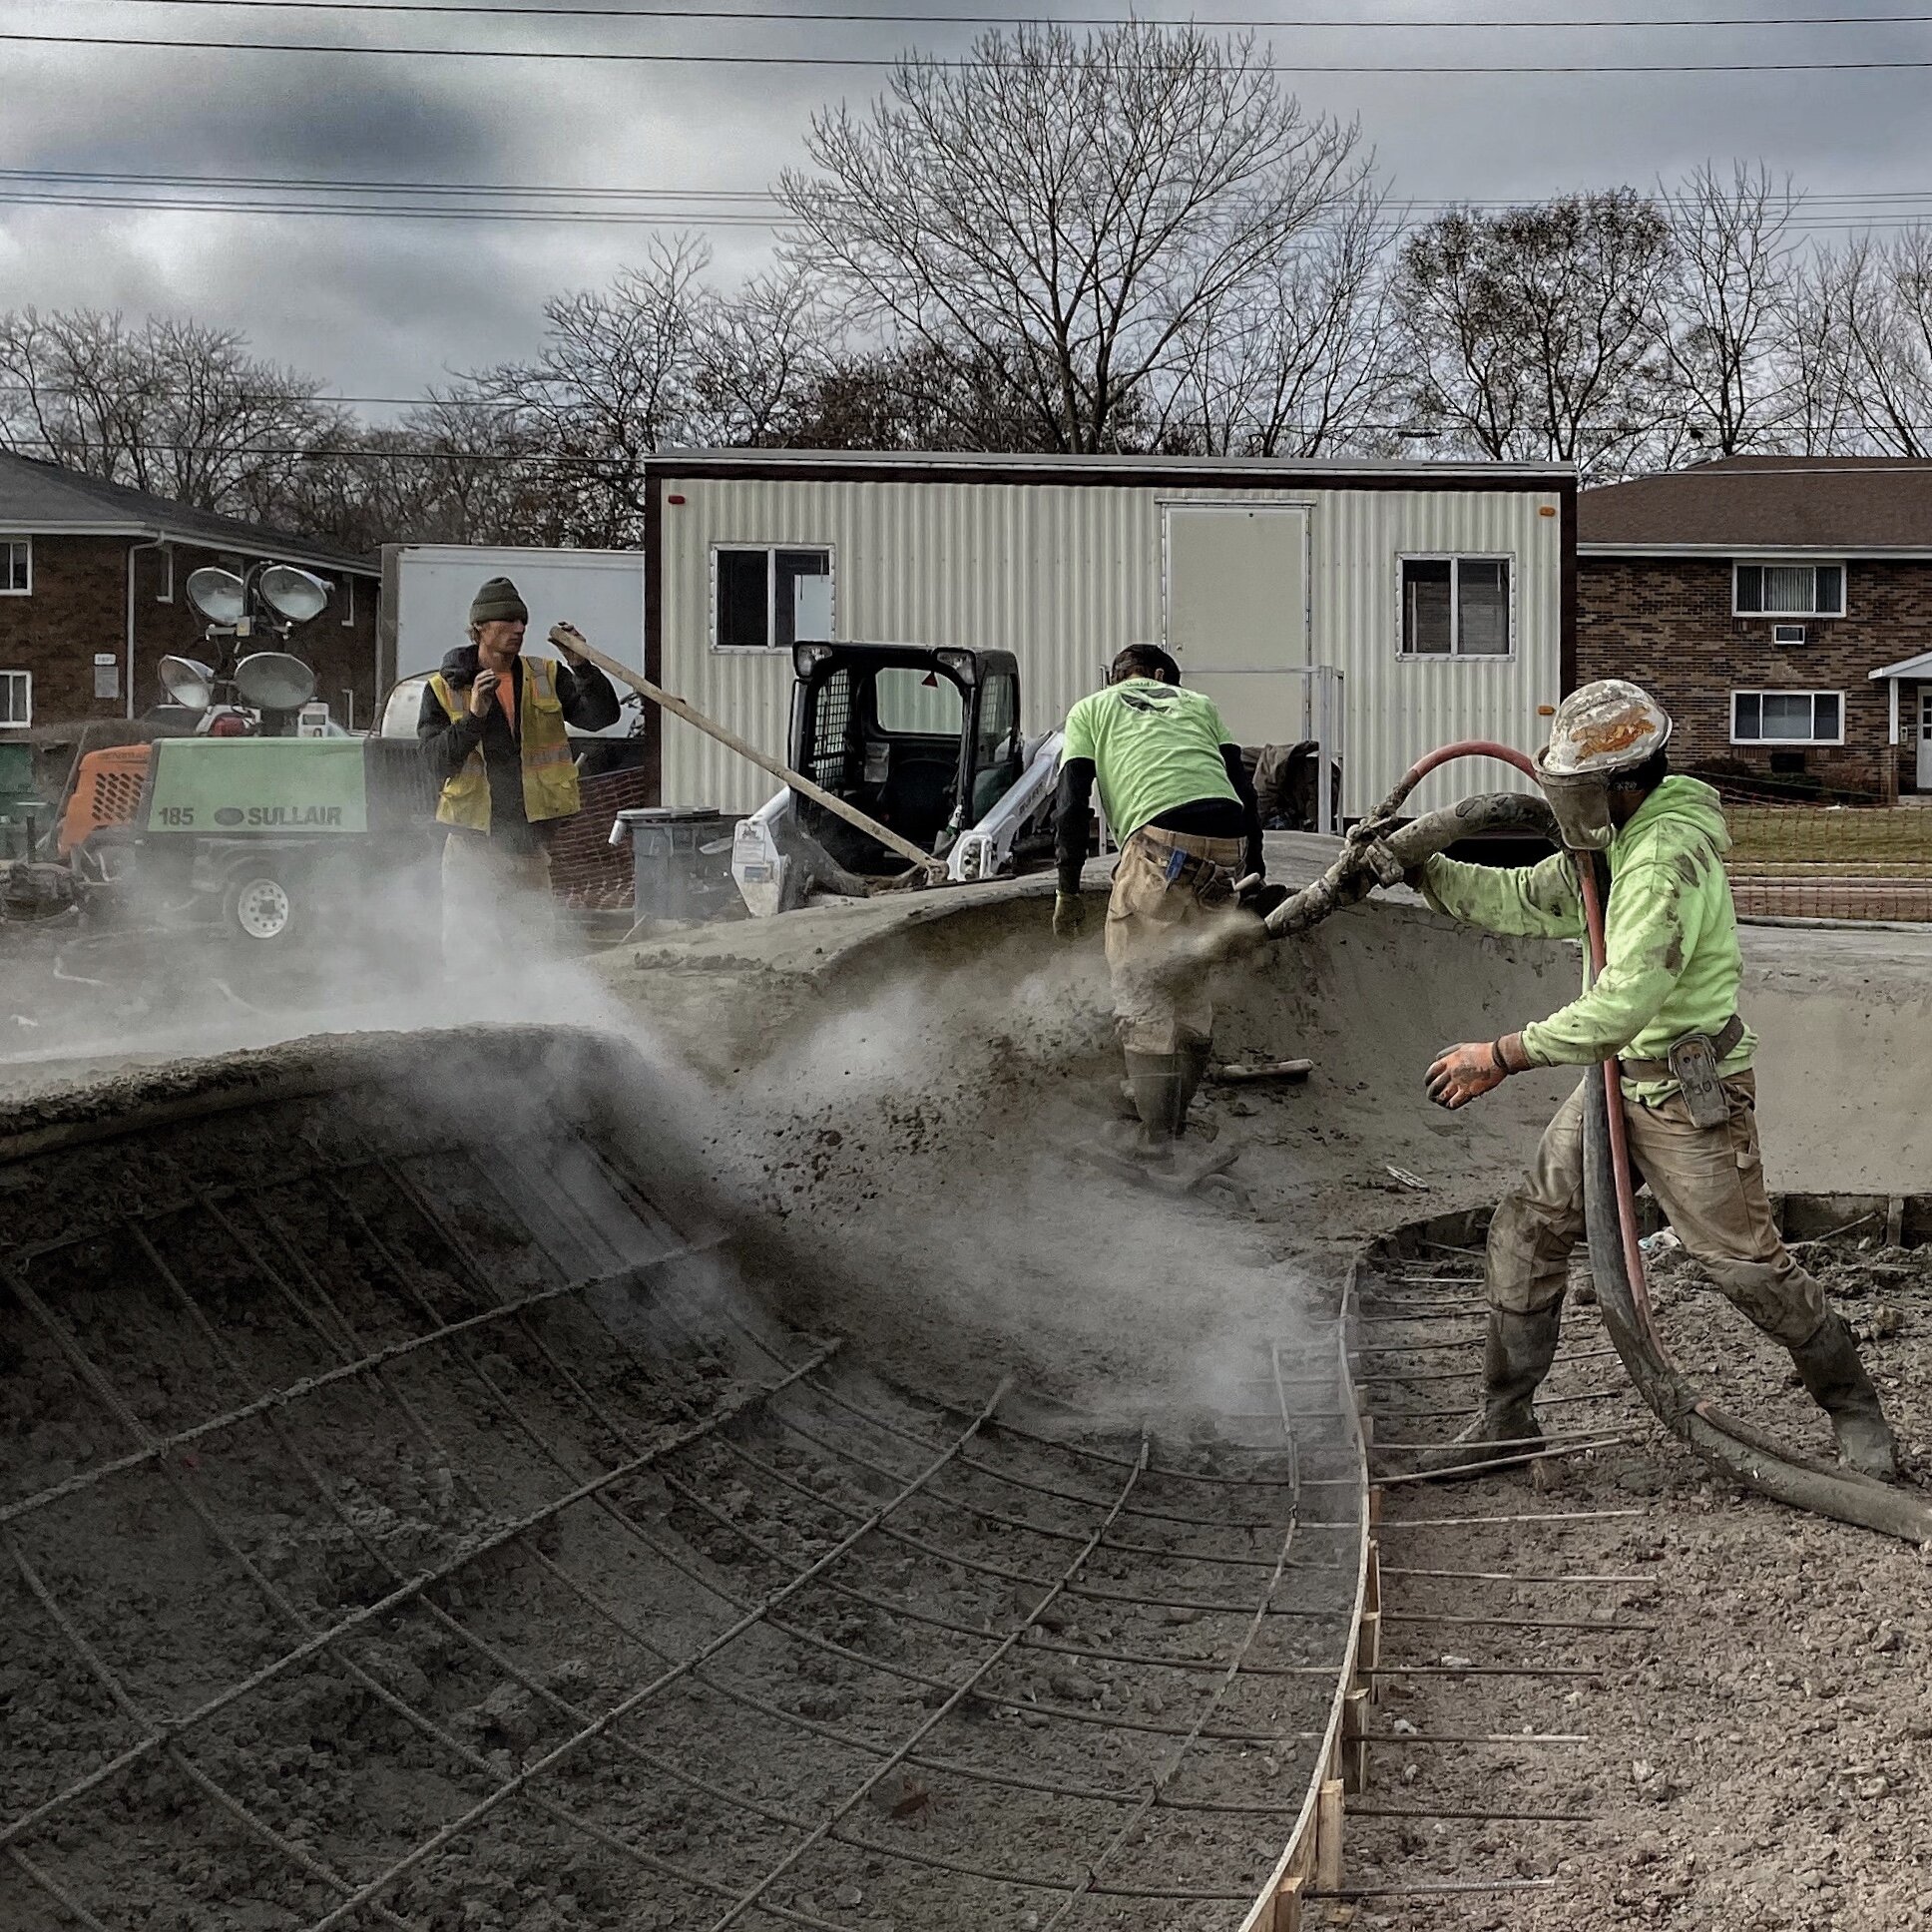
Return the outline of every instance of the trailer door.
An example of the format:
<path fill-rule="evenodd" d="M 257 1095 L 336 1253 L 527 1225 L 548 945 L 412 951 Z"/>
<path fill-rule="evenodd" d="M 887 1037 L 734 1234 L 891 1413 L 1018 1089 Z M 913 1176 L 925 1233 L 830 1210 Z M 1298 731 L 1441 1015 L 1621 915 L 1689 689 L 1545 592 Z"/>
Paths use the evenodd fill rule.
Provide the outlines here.
<path fill-rule="evenodd" d="M 1185 682 L 1212 697 L 1235 740 L 1246 745 L 1296 742 L 1307 736 L 1308 597 L 1308 513 L 1305 504 L 1174 502 L 1164 506 L 1164 570 L 1167 649 L 1178 659 Z"/>

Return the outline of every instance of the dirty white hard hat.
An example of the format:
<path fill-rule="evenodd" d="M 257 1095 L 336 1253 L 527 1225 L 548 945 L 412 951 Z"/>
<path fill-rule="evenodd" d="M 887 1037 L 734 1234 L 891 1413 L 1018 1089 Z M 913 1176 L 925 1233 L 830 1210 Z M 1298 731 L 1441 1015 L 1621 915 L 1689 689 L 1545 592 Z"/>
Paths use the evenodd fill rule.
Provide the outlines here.
<path fill-rule="evenodd" d="M 1584 685 L 1564 700 L 1556 713 L 1548 745 L 1536 758 L 1540 773 L 1551 778 L 1605 777 L 1642 764 L 1670 741 L 1674 723 L 1659 703 L 1635 683 L 1613 678 Z"/>

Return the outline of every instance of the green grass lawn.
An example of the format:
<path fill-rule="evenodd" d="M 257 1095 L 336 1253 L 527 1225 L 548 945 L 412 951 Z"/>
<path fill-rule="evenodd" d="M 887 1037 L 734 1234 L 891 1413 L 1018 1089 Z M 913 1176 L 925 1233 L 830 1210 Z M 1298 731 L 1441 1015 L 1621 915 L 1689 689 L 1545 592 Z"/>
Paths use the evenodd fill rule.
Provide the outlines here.
<path fill-rule="evenodd" d="M 1739 805 L 1725 809 L 1733 846 L 1729 861 L 1732 872 L 1750 873 L 1787 872 L 1799 875 L 1834 875 L 1851 877 L 1932 875 L 1932 808 L 1843 808 Z"/>

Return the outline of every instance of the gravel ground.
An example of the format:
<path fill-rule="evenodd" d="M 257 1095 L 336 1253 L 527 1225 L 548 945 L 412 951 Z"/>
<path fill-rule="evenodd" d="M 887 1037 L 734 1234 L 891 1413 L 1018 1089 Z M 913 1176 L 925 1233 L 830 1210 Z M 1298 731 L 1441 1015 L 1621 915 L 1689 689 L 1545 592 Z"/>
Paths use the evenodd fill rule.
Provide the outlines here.
<path fill-rule="evenodd" d="M 1604 1578 L 1591 1584 L 1388 1575 L 1384 1599 L 1395 1616 L 1536 1619 L 1584 1626 L 1573 1631 L 1422 1622 L 1391 1627 L 1386 1655 L 1404 1661 L 1535 1664 L 1603 1673 L 1576 1681 L 1440 1675 L 1386 1681 L 1376 1728 L 1581 1734 L 1584 1742 L 1427 1748 L 1394 1737 L 1377 1755 L 1367 1806 L 1579 1812 L 1587 1821 L 1565 1824 L 1447 1818 L 1350 1819 L 1350 1882 L 1368 1886 L 1426 1879 L 1557 1880 L 1550 1889 L 1327 1907 L 1327 1922 L 1437 1932 L 1637 1923 L 1743 1931 L 1798 1925 L 1878 1932 L 1932 1923 L 1932 1575 L 1924 1552 L 1787 1511 L 1718 1483 L 1636 1402 L 1591 1306 L 1572 1296 L 1564 1355 L 1549 1392 L 1614 1391 L 1610 1399 L 1545 1406 L 1546 1428 L 1606 1430 L 1629 1441 L 1528 1475 L 1388 1491 L 1384 1561 L 1394 1572 L 1455 1569 L 1522 1578 Z M 1848 1236 L 1803 1251 L 1858 1332 L 1916 1471 L 1932 1439 L 1932 1248 L 1890 1249 Z M 1786 1357 L 1735 1315 L 1683 1256 L 1660 1248 L 1652 1268 L 1662 1324 L 1686 1371 L 1729 1410 L 1822 1453 L 1829 1427 L 1796 1386 Z M 1589 1518 L 1471 1525 L 1468 1516 L 1583 1514 Z M 1474 1362 L 1467 1380 L 1431 1385 L 1434 1401 L 1464 1400 Z"/>

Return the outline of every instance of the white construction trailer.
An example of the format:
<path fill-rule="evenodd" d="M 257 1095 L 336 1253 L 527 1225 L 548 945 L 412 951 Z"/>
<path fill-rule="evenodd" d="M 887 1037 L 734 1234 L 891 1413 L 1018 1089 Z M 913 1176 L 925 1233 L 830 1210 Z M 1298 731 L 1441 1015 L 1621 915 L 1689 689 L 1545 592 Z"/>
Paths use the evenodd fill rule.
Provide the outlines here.
<path fill-rule="evenodd" d="M 466 642 L 468 610 L 477 589 L 490 578 L 508 575 L 517 585 L 530 611 L 529 649 L 554 656 L 544 640 L 554 622 L 569 621 L 602 650 L 631 668 L 644 671 L 645 560 L 638 552 L 445 545 L 390 545 L 383 548 L 382 617 L 379 638 L 381 685 L 386 692 L 404 680 L 437 670 L 446 652 Z M 631 726 L 628 713 L 608 733 L 622 736 Z"/>
<path fill-rule="evenodd" d="M 1159 641 L 1217 703 L 1233 735 L 1245 745 L 1320 739 L 1341 764 L 1344 817 L 1367 811 L 1418 754 L 1448 739 L 1491 736 L 1529 748 L 1547 734 L 1547 715 L 1574 681 L 1576 473 L 1562 465 L 696 450 L 653 459 L 646 501 L 644 647 L 646 673 L 767 751 L 783 751 L 794 676 L 791 645 L 814 640 L 1011 650 L 1019 660 L 1025 732 L 1050 730 L 1128 642 Z M 768 796 L 768 778 L 675 718 L 661 722 L 661 801 L 748 812 Z M 1466 766 L 1418 791 L 1417 808 L 1448 802 L 1471 782 Z M 1483 783 L 1513 782 L 1501 765 Z"/>

